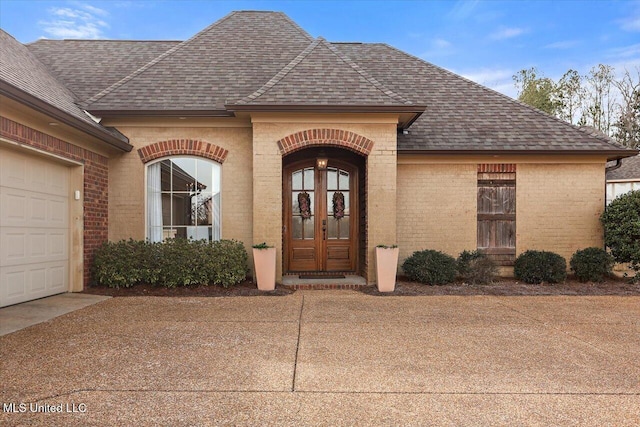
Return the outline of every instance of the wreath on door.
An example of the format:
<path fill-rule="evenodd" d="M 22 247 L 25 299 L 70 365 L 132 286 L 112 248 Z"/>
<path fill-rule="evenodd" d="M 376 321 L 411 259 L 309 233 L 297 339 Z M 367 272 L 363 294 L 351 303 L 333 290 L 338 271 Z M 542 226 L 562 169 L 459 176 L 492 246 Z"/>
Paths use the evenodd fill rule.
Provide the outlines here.
<path fill-rule="evenodd" d="M 304 191 L 298 194 L 298 199 L 299 211 L 303 220 L 309 219 L 311 217 L 310 204 L 310 195 Z"/>
<path fill-rule="evenodd" d="M 335 219 L 339 220 L 343 218 L 344 216 L 345 205 L 344 196 L 342 192 L 335 192 L 333 196 L 333 215 Z"/>

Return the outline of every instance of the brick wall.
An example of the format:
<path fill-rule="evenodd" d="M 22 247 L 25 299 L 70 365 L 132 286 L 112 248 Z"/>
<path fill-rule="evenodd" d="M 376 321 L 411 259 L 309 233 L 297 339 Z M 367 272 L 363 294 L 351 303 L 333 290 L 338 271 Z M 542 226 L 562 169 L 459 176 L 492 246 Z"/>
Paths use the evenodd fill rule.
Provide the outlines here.
<path fill-rule="evenodd" d="M 563 256 L 568 262 L 575 251 L 591 246 L 603 247 L 603 232 L 599 219 L 605 203 L 605 171 L 603 163 L 586 164 L 518 164 L 516 184 L 516 255 L 530 249 L 553 251 Z"/>
<path fill-rule="evenodd" d="M 397 208 L 399 259 L 400 264 L 415 251 L 425 249 L 435 249 L 456 257 L 463 250 L 474 250 L 477 245 L 477 164 L 399 164 L 398 169 L 398 201 Z"/>
<path fill-rule="evenodd" d="M 8 119 L 0 116 L 0 135 L 7 138 L 65 158 L 83 163 L 84 167 L 83 193 L 84 197 L 83 203 L 84 207 L 83 230 L 84 251 L 83 255 L 84 261 L 83 279 L 85 287 L 90 279 L 90 269 L 95 251 L 101 244 L 107 240 L 108 232 L 108 159 L 103 156 Z"/>

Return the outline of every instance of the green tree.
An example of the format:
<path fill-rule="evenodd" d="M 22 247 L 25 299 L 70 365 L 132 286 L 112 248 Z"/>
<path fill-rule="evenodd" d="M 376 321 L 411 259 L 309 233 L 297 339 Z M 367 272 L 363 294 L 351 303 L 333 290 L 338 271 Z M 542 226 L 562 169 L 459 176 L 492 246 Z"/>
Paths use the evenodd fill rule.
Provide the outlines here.
<path fill-rule="evenodd" d="M 605 240 L 606 245 L 617 262 L 622 263 L 630 263 L 632 268 L 635 272 L 634 281 L 640 280 L 640 191 L 632 191 L 616 198 L 606 208 L 600 218 L 604 228 Z"/>
<path fill-rule="evenodd" d="M 576 70 L 570 69 L 561 77 L 556 86 L 556 93 L 558 104 L 557 114 L 559 118 L 573 124 L 578 123 L 582 104 L 584 96 L 584 90 L 582 86 L 582 82 L 583 78 Z"/>
<path fill-rule="evenodd" d="M 556 84 L 552 79 L 538 75 L 538 70 L 534 67 L 521 70 L 514 75 L 513 79 L 518 90 L 518 100 L 529 105 L 539 109 L 552 115 L 557 115 L 559 107 L 556 92 Z"/>

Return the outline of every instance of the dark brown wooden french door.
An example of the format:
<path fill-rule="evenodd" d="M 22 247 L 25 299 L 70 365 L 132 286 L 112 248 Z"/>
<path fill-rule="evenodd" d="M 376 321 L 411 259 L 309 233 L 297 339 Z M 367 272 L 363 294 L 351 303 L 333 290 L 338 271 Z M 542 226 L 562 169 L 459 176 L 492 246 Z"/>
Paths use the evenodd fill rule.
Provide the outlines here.
<path fill-rule="evenodd" d="M 295 163 L 286 167 L 284 171 L 284 216 L 285 270 L 290 272 L 333 271 L 355 271 L 358 257 L 357 251 L 358 235 L 357 168 L 347 163 L 329 159 L 328 167 L 324 170 L 317 170 L 314 159 Z"/>

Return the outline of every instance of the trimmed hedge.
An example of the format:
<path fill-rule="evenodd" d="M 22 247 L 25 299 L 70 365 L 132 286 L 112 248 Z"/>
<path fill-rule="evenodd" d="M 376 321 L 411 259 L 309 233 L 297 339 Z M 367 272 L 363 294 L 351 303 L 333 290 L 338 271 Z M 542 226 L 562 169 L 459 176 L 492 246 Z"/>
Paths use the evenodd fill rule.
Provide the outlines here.
<path fill-rule="evenodd" d="M 563 282 L 566 278 L 566 260 L 558 254 L 552 252 L 544 251 L 528 250 L 516 258 L 514 266 L 514 274 L 515 278 L 531 284 L 538 284 L 543 282 L 554 283 Z"/>
<path fill-rule="evenodd" d="M 594 247 L 590 247 L 585 249 L 576 251 L 573 255 L 570 261 L 571 270 L 573 270 L 577 279 L 581 282 L 602 282 L 608 275 L 612 274 L 612 269 L 615 261 L 611 255 L 601 248 Z"/>
<path fill-rule="evenodd" d="M 229 287 L 239 283 L 246 278 L 248 256 L 243 244 L 234 240 L 211 241 L 179 239 L 168 239 L 162 243 L 132 240 L 106 243 L 101 246 L 96 253 L 93 265 L 93 278 L 94 282 L 111 287 L 130 287 L 138 283 L 156 284 L 161 286 L 170 287 L 201 284 L 206 285 L 213 284 Z"/>
<path fill-rule="evenodd" d="M 459 276 L 464 282 L 472 284 L 484 284 L 491 283 L 494 279 L 497 273 L 497 266 L 495 262 L 484 253 L 478 250 L 470 251 L 464 250 L 466 251 L 461 252 L 456 261 L 458 274 Z"/>
<path fill-rule="evenodd" d="M 411 280 L 430 285 L 440 285 L 450 283 L 455 280 L 456 272 L 456 260 L 452 257 L 439 251 L 431 250 L 424 250 L 415 252 L 405 260 L 402 266 L 403 271 Z"/>

